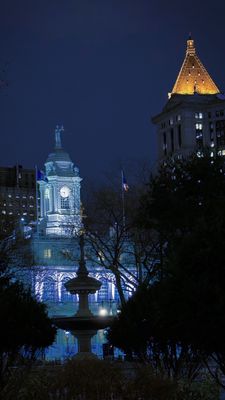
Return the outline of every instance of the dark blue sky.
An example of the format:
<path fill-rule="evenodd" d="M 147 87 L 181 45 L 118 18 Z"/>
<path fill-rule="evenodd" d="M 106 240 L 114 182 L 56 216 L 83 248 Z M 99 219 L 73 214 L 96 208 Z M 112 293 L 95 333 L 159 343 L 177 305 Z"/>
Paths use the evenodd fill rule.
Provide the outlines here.
<path fill-rule="evenodd" d="M 0 91 L 0 165 L 13 165 L 17 162 L 26 166 L 42 165 L 53 146 L 53 134 L 56 123 L 64 124 L 65 130 L 63 141 L 73 160 L 80 168 L 82 177 L 99 180 L 104 170 L 110 170 L 111 166 L 131 160 L 147 159 L 150 165 L 154 163 L 156 150 L 154 136 L 154 129 L 150 122 L 151 116 L 160 112 L 167 99 L 167 94 L 172 88 L 184 57 L 188 33 L 191 31 L 196 43 L 198 55 L 221 90 L 225 89 L 225 1 L 221 0 L 214 2 L 200 1 L 131 0 L 127 1 L 91 0 L 0 0 L 0 60 L 2 69 L 6 68 L 6 73 L 2 73 L 3 78 L 7 78 L 9 86 Z"/>

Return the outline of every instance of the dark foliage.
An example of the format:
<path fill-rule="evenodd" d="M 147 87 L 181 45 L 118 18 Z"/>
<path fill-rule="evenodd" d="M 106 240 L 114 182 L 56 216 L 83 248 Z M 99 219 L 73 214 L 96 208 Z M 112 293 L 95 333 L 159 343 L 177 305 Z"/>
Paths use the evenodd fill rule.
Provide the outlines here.
<path fill-rule="evenodd" d="M 224 164 L 222 159 L 213 160 L 207 157 L 199 159 L 196 156 L 184 161 L 170 161 L 162 167 L 158 175 L 151 180 L 146 194 L 142 196 L 138 224 L 146 229 L 154 230 L 159 239 L 161 252 L 158 256 L 161 273 L 159 279 L 155 279 L 150 286 L 136 293 L 126 306 L 125 305 L 109 336 L 113 343 L 126 351 L 132 351 L 139 355 L 145 353 L 147 358 L 159 365 L 163 365 L 169 372 L 175 374 L 183 372 L 188 373 L 193 377 L 201 366 L 203 361 L 208 364 L 208 360 L 213 358 L 222 371 L 225 371 L 225 260 L 224 250 L 225 232 L 225 183 Z"/>

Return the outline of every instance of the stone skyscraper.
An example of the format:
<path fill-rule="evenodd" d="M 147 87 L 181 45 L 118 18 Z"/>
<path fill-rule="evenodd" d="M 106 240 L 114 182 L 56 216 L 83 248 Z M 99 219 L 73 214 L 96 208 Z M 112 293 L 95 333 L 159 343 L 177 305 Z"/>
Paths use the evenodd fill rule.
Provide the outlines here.
<path fill-rule="evenodd" d="M 196 54 L 194 39 L 190 38 L 187 41 L 187 46 L 185 58 L 171 93 L 168 96 L 169 98 L 161 113 L 151 119 L 157 127 L 158 157 L 158 162 L 168 157 L 175 157 L 180 158 L 195 152 L 201 156 L 203 148 L 209 147 L 211 156 L 216 154 L 221 155 L 225 155 L 225 97 L 214 82 Z"/>

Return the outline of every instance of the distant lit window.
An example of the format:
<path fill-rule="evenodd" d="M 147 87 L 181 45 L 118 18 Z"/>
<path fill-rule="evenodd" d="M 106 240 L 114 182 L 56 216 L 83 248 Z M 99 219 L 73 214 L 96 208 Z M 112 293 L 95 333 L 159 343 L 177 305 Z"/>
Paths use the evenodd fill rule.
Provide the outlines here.
<path fill-rule="evenodd" d="M 195 114 L 195 118 L 198 119 L 203 119 L 203 113 L 201 112 L 196 112 Z"/>
<path fill-rule="evenodd" d="M 44 258 L 46 258 L 50 259 L 51 257 L 51 249 L 44 249 Z"/>
<path fill-rule="evenodd" d="M 9 215 L 13 215 L 13 211 L 12 213 L 10 210 Z"/>
<path fill-rule="evenodd" d="M 24 212 L 23 215 L 27 215 L 27 212 Z"/>
<path fill-rule="evenodd" d="M 5 210 L 4 210 L 2 210 L 2 214 L 4 214 L 5 216 L 6 212 Z"/>
<path fill-rule="evenodd" d="M 197 123 L 195 124 L 196 138 L 196 143 L 198 148 L 202 148 L 203 144 L 203 127 L 202 123 Z"/>
<path fill-rule="evenodd" d="M 11 198 L 13 196 L 10 194 L 8 194 L 8 197 Z"/>
<path fill-rule="evenodd" d="M 203 125 L 200 123 L 196 123 L 195 125 L 196 131 L 202 131 Z"/>
<path fill-rule="evenodd" d="M 33 208 L 35 206 L 33 205 L 29 205 L 30 208 Z"/>
<path fill-rule="evenodd" d="M 170 118 L 169 121 L 169 125 L 173 125 L 173 118 Z"/>

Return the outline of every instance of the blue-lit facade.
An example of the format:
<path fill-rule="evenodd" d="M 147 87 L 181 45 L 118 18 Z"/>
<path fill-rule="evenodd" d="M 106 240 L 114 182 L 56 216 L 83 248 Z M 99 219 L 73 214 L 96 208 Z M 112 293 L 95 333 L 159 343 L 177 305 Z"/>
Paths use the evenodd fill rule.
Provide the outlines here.
<path fill-rule="evenodd" d="M 36 232 L 31 239 L 31 246 L 33 261 L 33 266 L 29 273 L 33 292 L 37 298 L 47 304 L 49 316 L 73 316 L 78 308 L 77 297 L 70 295 L 66 290 L 64 284 L 70 279 L 76 276 L 80 255 L 78 233 L 83 227 L 80 195 L 81 181 L 79 170 L 72 162 L 67 152 L 62 148 L 61 137 L 62 128 L 57 127 L 55 131 L 55 147 L 53 152 L 48 156 L 42 178 L 38 181 L 39 193 L 39 223 Z M 85 247 L 86 264 L 91 276 L 99 279 L 102 283 L 101 289 L 93 295 L 89 295 L 90 307 L 94 314 L 100 314 L 102 309 L 110 315 L 116 315 L 119 304 L 119 298 L 113 274 L 99 265 L 98 260 L 91 253 L 90 245 L 86 242 Z M 69 332 L 58 330 L 56 341 L 51 348 L 47 349 L 45 355 L 46 359 L 62 359 L 77 352 L 77 342 Z M 92 339 L 92 351 L 101 356 L 102 354 L 102 345 L 106 339 L 103 331 L 99 331 L 97 335 Z"/>

